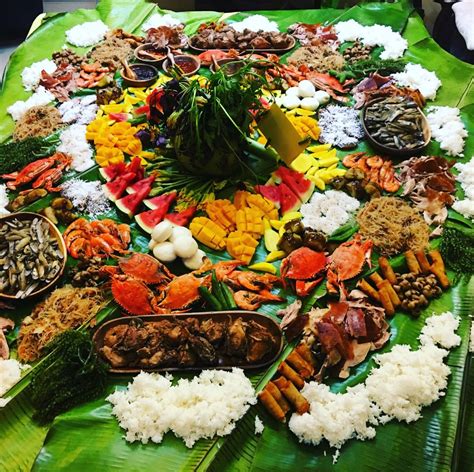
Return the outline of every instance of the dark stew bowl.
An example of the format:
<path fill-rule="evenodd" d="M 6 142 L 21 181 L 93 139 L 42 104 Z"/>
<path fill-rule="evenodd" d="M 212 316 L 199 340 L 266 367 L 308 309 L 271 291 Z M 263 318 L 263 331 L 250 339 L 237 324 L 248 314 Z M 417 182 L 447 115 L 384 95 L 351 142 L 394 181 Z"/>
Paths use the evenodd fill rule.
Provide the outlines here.
<path fill-rule="evenodd" d="M 153 66 L 149 64 L 131 64 L 130 67 L 135 73 L 137 76 L 136 80 L 126 76 L 123 68 L 120 72 L 125 84 L 132 87 L 147 87 L 153 84 L 157 80 L 159 73 L 157 69 Z"/>

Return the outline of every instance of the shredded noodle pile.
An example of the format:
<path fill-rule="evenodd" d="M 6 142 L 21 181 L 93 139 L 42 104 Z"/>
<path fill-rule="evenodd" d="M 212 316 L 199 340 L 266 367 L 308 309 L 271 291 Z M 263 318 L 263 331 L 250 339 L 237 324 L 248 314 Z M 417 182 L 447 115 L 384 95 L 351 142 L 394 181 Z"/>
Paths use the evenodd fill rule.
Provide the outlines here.
<path fill-rule="evenodd" d="M 371 240 L 383 255 L 390 256 L 409 250 L 417 251 L 426 248 L 428 244 L 430 231 L 429 227 L 419 213 L 408 204 L 399 198 L 393 197 L 381 197 L 373 199 L 364 206 L 359 212 L 357 216 L 357 221 L 360 227 L 360 234 L 364 240 Z"/>
<path fill-rule="evenodd" d="M 98 288 L 74 288 L 69 284 L 52 292 L 48 298 L 36 306 L 30 315 L 24 319 L 20 328 L 18 343 L 18 356 L 23 361 L 33 361 L 40 357 L 42 350 L 56 335 L 70 329 L 77 328 L 89 319 L 96 315 L 103 305 L 103 299 Z"/>
<path fill-rule="evenodd" d="M 17 121 L 13 136 L 15 141 L 20 141 L 30 137 L 46 137 L 53 133 L 63 125 L 60 113 L 55 107 L 44 105 L 42 106 L 35 106 L 26 111 L 21 118 Z"/>

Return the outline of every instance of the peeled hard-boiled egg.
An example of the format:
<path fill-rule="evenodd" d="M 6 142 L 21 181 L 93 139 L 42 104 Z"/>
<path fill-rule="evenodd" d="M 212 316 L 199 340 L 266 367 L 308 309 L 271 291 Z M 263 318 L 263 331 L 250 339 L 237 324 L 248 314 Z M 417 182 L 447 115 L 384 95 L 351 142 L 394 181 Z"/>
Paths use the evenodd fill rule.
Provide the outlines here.
<path fill-rule="evenodd" d="M 185 236 L 192 237 L 192 233 L 191 232 L 188 228 L 180 226 L 174 226 L 170 235 L 168 239 L 172 242 L 179 237 Z"/>
<path fill-rule="evenodd" d="M 286 90 L 285 95 L 290 96 L 297 96 L 299 95 L 299 91 L 298 87 L 291 87 Z"/>
<path fill-rule="evenodd" d="M 285 95 L 285 96 L 282 101 L 282 104 L 285 108 L 290 109 L 296 108 L 300 106 L 300 99 L 295 95 Z"/>
<path fill-rule="evenodd" d="M 200 268 L 202 266 L 204 257 L 206 256 L 204 251 L 198 249 L 195 254 L 191 257 L 183 259 L 183 262 L 186 267 L 191 270 L 196 270 Z"/>
<path fill-rule="evenodd" d="M 324 105 L 329 102 L 330 98 L 330 96 L 327 92 L 320 90 L 319 90 L 314 93 L 314 98 L 317 99 L 320 105 Z"/>
<path fill-rule="evenodd" d="M 153 254 L 156 258 L 162 262 L 171 262 L 175 260 L 177 256 L 175 252 L 173 243 L 167 241 L 158 243 L 157 243 L 153 249 Z"/>
<path fill-rule="evenodd" d="M 167 240 L 171 235 L 173 230 L 173 225 L 168 221 L 164 220 L 157 224 L 154 228 L 151 235 L 152 239 L 157 242 L 163 242 Z"/>
<path fill-rule="evenodd" d="M 316 110 L 319 106 L 319 102 L 316 98 L 312 97 L 306 97 L 301 100 L 301 102 L 300 107 L 306 110 L 310 110 L 312 111 Z"/>
<path fill-rule="evenodd" d="M 198 249 L 198 245 L 196 241 L 192 237 L 186 236 L 180 236 L 173 240 L 174 251 L 178 257 L 185 258 L 190 258 L 195 254 Z"/>
<path fill-rule="evenodd" d="M 302 80 L 298 85 L 298 93 L 300 97 L 310 97 L 314 96 L 316 90 L 315 89 L 314 85 L 308 80 Z"/>

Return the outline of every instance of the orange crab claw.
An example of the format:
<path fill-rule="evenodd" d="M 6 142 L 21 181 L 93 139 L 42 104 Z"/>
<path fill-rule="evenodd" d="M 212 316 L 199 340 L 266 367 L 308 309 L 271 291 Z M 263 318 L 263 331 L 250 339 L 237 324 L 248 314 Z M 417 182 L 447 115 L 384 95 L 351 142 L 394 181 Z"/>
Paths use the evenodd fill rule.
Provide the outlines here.
<path fill-rule="evenodd" d="M 133 253 L 130 258 L 119 258 L 119 266 L 123 273 L 133 277 L 148 284 L 161 284 L 165 282 L 168 282 L 174 277 L 168 269 L 155 258 L 147 254 L 137 253 Z"/>
<path fill-rule="evenodd" d="M 112 281 L 111 287 L 113 296 L 116 302 L 129 313 L 135 315 L 145 315 L 153 313 L 151 302 L 154 296 L 145 284 L 139 280 L 115 277 Z"/>

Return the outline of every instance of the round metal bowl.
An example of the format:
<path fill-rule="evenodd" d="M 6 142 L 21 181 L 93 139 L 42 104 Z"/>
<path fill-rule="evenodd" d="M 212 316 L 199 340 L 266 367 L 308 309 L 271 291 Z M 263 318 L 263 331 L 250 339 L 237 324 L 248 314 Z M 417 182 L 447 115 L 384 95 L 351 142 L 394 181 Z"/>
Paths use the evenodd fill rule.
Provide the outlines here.
<path fill-rule="evenodd" d="M 58 281 L 63 274 L 66 266 L 67 258 L 67 248 L 61 233 L 54 223 L 44 216 L 36 213 L 28 212 L 19 212 L 10 214 L 0 217 L 0 224 L 7 221 L 18 220 L 23 221 L 28 220 L 32 220 L 36 218 L 42 219 L 48 223 L 50 229 L 50 233 L 58 242 L 58 247 L 63 256 L 61 268 L 58 273 L 50 282 L 45 285 L 41 285 L 27 296 L 21 298 L 14 295 L 2 293 L 0 291 L 0 298 L 12 300 L 24 300 L 38 296 L 50 290 Z"/>
<path fill-rule="evenodd" d="M 241 59 L 235 58 L 223 58 L 217 60 L 211 64 L 209 68 L 210 68 L 211 72 L 215 72 L 218 69 L 222 69 L 225 75 L 230 76 L 234 75 L 245 65 L 245 61 Z"/>
<path fill-rule="evenodd" d="M 374 148 L 384 154 L 399 157 L 407 157 L 419 154 L 427 147 L 431 139 L 431 131 L 426 117 L 422 111 L 418 106 L 417 109 L 420 114 L 422 119 L 422 123 L 424 142 L 422 145 L 414 148 L 402 148 L 400 149 L 387 146 L 379 142 L 373 138 L 366 125 L 366 116 L 367 108 L 371 105 L 385 99 L 386 97 L 371 100 L 364 108 L 362 114 L 362 123 L 365 134 L 368 140 Z"/>
<path fill-rule="evenodd" d="M 148 64 L 140 63 L 132 64 L 131 63 L 130 68 L 133 69 L 137 67 L 143 67 L 149 69 L 153 72 L 153 76 L 147 79 L 132 79 L 125 75 L 123 69 L 121 69 L 120 73 L 126 85 L 132 87 L 147 87 L 155 83 L 157 79 L 159 74 L 158 69 L 152 65 Z"/>

